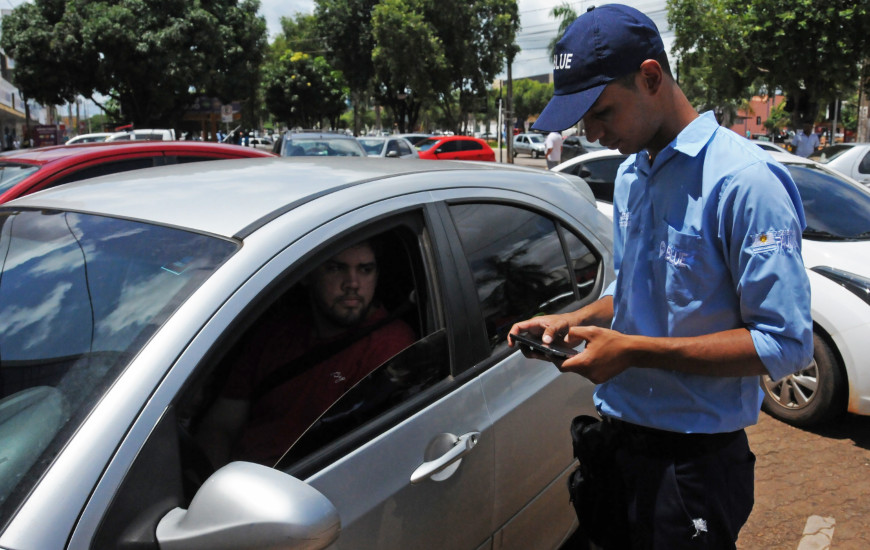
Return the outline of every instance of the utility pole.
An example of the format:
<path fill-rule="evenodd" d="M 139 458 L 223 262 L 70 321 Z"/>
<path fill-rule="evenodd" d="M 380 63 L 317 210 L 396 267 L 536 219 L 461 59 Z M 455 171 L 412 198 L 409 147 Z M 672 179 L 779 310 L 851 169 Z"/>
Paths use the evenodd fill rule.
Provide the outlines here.
<path fill-rule="evenodd" d="M 513 120 L 512 97 L 512 59 L 509 57 L 507 67 L 507 96 L 505 117 L 508 124 L 505 134 L 507 149 L 507 163 L 514 163 L 513 152 L 513 131 L 514 125 Z"/>

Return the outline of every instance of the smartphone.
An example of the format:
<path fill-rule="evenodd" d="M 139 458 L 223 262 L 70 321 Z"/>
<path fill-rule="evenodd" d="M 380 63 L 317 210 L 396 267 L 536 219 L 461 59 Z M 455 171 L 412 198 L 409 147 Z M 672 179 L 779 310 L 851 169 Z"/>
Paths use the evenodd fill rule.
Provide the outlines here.
<path fill-rule="evenodd" d="M 526 332 L 518 334 L 510 334 L 509 337 L 513 339 L 519 345 L 555 358 L 566 359 L 578 353 L 579 352 L 565 345 L 561 345 L 556 343 L 547 344 L 543 343 L 540 336 L 536 336 Z"/>

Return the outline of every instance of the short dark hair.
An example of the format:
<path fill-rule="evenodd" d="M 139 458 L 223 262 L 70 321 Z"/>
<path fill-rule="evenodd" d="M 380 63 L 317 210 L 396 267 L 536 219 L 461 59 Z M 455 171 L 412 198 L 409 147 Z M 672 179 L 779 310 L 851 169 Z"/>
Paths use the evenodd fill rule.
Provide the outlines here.
<path fill-rule="evenodd" d="M 625 88 L 630 89 L 635 89 L 635 77 L 639 71 L 633 72 L 618 78 L 613 81 Z M 658 55 L 655 59 L 662 68 L 664 74 L 673 79 L 673 75 L 670 66 L 667 54 L 664 50 L 662 53 Z"/>

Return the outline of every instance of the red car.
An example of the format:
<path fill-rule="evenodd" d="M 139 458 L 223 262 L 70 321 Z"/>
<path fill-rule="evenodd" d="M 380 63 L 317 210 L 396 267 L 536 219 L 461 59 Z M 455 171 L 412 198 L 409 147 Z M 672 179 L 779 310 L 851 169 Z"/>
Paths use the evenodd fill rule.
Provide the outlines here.
<path fill-rule="evenodd" d="M 16 150 L 0 154 L 0 204 L 39 190 L 93 177 L 142 168 L 171 164 L 220 159 L 259 157 L 275 157 L 271 153 L 252 148 L 224 144 L 189 141 L 130 141 L 126 142 L 98 143 Z"/>
<path fill-rule="evenodd" d="M 441 160 L 495 161 L 495 154 L 491 147 L 483 140 L 468 136 L 435 136 L 416 143 L 420 159 Z"/>

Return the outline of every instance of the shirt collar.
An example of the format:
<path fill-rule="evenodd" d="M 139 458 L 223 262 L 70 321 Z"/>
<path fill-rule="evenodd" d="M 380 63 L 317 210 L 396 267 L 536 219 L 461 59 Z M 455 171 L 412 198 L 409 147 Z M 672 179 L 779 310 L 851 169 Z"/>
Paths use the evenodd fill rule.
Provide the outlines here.
<path fill-rule="evenodd" d="M 674 140 L 657 155 L 656 170 L 660 167 L 671 157 L 678 152 L 695 158 L 704 148 L 719 126 L 712 111 L 707 111 L 696 118 L 680 132 Z M 645 175 L 649 175 L 654 168 L 650 165 L 648 152 L 645 150 L 635 156 L 635 165 L 638 170 Z"/>

